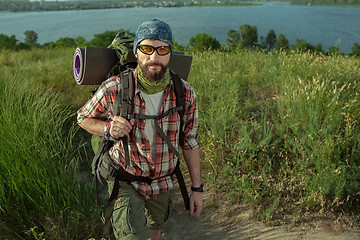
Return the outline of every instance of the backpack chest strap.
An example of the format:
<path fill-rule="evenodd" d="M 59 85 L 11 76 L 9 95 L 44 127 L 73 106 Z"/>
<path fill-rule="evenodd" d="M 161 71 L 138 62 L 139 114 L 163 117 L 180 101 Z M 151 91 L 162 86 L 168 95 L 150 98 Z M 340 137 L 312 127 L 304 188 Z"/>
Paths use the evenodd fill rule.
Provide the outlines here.
<path fill-rule="evenodd" d="M 135 114 L 128 114 L 128 119 L 138 119 L 142 120 L 153 119 L 156 130 L 164 141 L 166 142 L 168 146 L 174 154 L 178 157 L 180 156 L 179 152 L 177 150 L 172 144 L 169 139 L 164 132 L 158 123 L 157 120 L 161 119 L 169 115 L 179 111 L 183 110 L 183 106 L 182 105 L 170 109 L 164 113 L 159 115 L 155 115 Z M 130 161 L 126 160 L 126 163 Z"/>
<path fill-rule="evenodd" d="M 163 118 L 167 116 L 176 112 L 178 112 L 184 109 L 184 107 L 182 106 L 178 106 L 173 108 L 172 108 L 167 111 L 166 112 L 159 115 L 153 115 L 139 114 L 135 113 L 133 114 L 129 114 L 124 118 L 131 119 L 138 119 L 142 120 L 151 119 L 158 120 Z"/>

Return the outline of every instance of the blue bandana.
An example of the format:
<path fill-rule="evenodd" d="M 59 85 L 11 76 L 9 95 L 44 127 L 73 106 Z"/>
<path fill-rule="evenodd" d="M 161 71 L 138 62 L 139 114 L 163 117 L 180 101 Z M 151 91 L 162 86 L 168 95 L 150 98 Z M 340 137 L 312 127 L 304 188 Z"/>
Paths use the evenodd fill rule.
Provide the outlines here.
<path fill-rule="evenodd" d="M 133 50 L 135 55 L 136 49 L 138 44 L 145 39 L 150 39 L 159 40 L 164 42 L 170 45 L 173 51 L 173 49 L 172 32 L 169 25 L 166 23 L 160 20 L 156 19 L 152 19 L 141 24 L 138 28 L 135 36 Z"/>

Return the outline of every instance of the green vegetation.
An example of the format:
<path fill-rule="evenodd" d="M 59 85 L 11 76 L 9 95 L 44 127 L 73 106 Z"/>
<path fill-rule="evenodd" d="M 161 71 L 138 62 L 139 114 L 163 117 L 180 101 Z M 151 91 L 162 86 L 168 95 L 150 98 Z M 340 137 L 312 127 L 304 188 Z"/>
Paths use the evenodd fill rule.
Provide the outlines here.
<path fill-rule="evenodd" d="M 340 6 L 360 6 L 360 2 L 357 0 L 293 0 L 289 1 L 293 4 L 308 5 L 323 5 Z"/>
<path fill-rule="evenodd" d="M 353 6 L 355 7 L 360 6 L 360 4 L 358 0 L 248 0 L 243 2 L 288 2 L 295 5 L 307 5 L 311 6 L 312 5 L 331 6 Z"/>
<path fill-rule="evenodd" d="M 240 26 L 239 30 L 229 29 L 227 35 L 226 44 L 221 45 L 220 42 L 210 35 L 206 33 L 198 33 L 195 37 L 191 37 L 188 44 L 180 44 L 174 41 L 175 49 L 180 51 L 207 50 L 234 51 L 249 49 L 261 50 L 270 52 L 274 50 L 279 50 L 286 51 L 290 50 L 303 51 L 309 51 L 321 54 L 336 55 L 340 55 L 345 54 L 340 51 L 338 46 L 331 46 L 329 51 L 324 51 L 320 43 L 314 46 L 302 39 L 297 39 L 295 45 L 290 46 L 289 42 L 283 34 L 276 35 L 275 31 L 271 29 L 266 36 L 260 36 L 260 42 L 257 31 L 257 27 L 246 24 Z M 34 48 L 56 48 L 86 46 L 107 47 L 114 37 L 119 31 L 128 31 L 128 33 L 134 35 L 134 33 L 127 30 L 122 29 L 117 31 L 109 31 L 99 34 L 95 34 L 93 39 L 91 41 L 87 42 L 83 37 L 79 36 L 76 39 L 68 37 L 59 38 L 56 42 L 51 42 L 41 45 L 36 42 L 38 38 L 37 33 L 31 30 L 25 31 L 25 41 L 19 43 L 14 35 L 10 36 L 0 33 L 0 51 L 15 50 L 28 50 Z M 354 43 L 350 54 L 354 56 L 360 56 L 360 46 L 358 43 Z"/>
<path fill-rule="evenodd" d="M 257 216 L 262 220 L 276 225 L 290 215 L 298 217 L 297 221 L 308 212 L 346 212 L 356 216 L 360 210 L 360 174 L 360 127 L 358 123 L 360 106 L 358 74 L 360 70 L 359 59 L 340 56 L 329 57 L 310 53 L 275 53 L 267 54 L 251 51 L 243 51 L 235 53 L 196 53 L 190 79 L 193 86 L 197 91 L 202 129 L 201 138 L 203 149 L 203 163 L 208 167 L 207 180 L 233 197 L 233 201 L 243 201 L 253 206 Z"/>
<path fill-rule="evenodd" d="M 327 56 L 322 54 L 276 51 L 266 53 L 261 51 L 245 50 L 226 52 L 201 50 L 192 52 L 194 59 L 189 81 L 197 92 L 200 113 L 203 174 L 208 184 L 214 185 L 219 191 L 228 193 L 234 202 L 243 201 L 253 208 L 255 216 L 270 224 L 277 224 L 287 220 L 299 222 L 313 212 L 323 214 L 329 212 L 353 216 L 359 222 L 360 207 L 360 126 L 358 121 L 360 113 L 359 83 L 360 59 L 341 55 Z M 87 172 L 91 160 L 78 152 L 79 140 L 83 143 L 90 139 L 87 134 L 84 141 L 76 134 L 75 111 L 86 101 L 93 86 L 77 86 L 72 76 L 72 59 L 75 48 L 56 48 L 14 52 L 2 52 L 0 56 L 1 91 L 0 117 L 1 127 L 0 176 L 2 184 L 0 188 L 0 239 L 86 239 L 97 236 L 101 222 L 95 203 L 95 195 L 79 171 L 79 165 L 85 165 Z"/>
<path fill-rule="evenodd" d="M 54 56 L 54 50 L 50 51 L 35 50 L 0 55 L 1 68 L 0 89 L 0 137 L 1 141 L 0 150 L 0 179 L 1 183 L 0 192 L 0 239 L 86 239 L 94 233 L 99 224 L 98 219 L 99 212 L 94 201 L 94 192 L 78 178 L 79 147 L 75 137 L 74 112 L 69 106 L 71 99 L 64 97 L 70 90 L 70 71 L 69 59 L 71 55 L 61 50 Z M 64 94 L 57 92 L 62 90 Z"/>

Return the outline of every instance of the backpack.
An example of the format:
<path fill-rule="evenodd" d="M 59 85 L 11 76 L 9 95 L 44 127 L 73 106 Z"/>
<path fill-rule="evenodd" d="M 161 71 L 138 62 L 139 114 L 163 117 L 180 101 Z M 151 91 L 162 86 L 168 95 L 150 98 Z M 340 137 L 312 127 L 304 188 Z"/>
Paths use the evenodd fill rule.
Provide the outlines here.
<path fill-rule="evenodd" d="M 140 114 L 133 114 L 134 81 L 132 71 L 137 65 L 136 59 L 133 53 L 133 42 L 134 38 L 125 32 L 118 33 L 109 47 L 115 49 L 117 55 L 119 60 L 110 70 L 108 77 L 120 74 L 121 90 L 116 98 L 111 110 L 114 116 L 121 116 L 127 119 L 155 119 L 156 132 L 157 131 L 167 144 L 170 149 L 179 159 L 174 172 L 160 178 L 175 174 L 179 184 L 186 210 L 190 210 L 190 201 L 184 180 L 180 168 L 180 159 L 179 153 L 171 143 L 156 121 L 156 119 L 160 119 L 175 111 L 179 112 L 180 118 L 180 129 L 182 129 L 185 103 L 185 87 L 180 77 L 174 72 L 170 70 L 172 80 L 173 80 L 176 98 L 176 107 L 158 116 L 152 116 Z M 107 180 L 114 181 L 114 185 L 113 190 L 108 200 L 108 205 L 105 210 L 105 224 L 103 232 L 103 237 L 108 237 L 110 234 L 111 217 L 112 211 L 119 189 L 119 181 L 125 181 L 130 182 L 134 181 L 147 182 L 149 185 L 154 180 L 147 177 L 137 176 L 131 175 L 118 165 L 113 163 L 110 159 L 108 152 L 115 142 L 93 135 L 91 141 L 92 147 L 95 154 L 91 165 L 92 171 L 96 178 L 96 189 L 98 186 L 98 182 L 102 183 L 102 180 Z M 129 166 L 130 162 L 128 148 L 125 148 L 125 164 Z M 120 139 L 125 147 L 128 145 L 128 138 L 125 136 Z M 180 136 L 179 143 L 183 146 L 183 134 L 180 130 Z M 118 113 L 118 107 L 120 104 L 120 110 Z"/>

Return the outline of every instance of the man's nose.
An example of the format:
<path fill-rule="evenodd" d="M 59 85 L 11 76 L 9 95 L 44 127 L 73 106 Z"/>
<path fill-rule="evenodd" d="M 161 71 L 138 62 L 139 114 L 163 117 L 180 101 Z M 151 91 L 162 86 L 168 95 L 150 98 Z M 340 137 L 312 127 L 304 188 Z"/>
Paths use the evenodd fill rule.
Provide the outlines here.
<path fill-rule="evenodd" d="M 150 59 L 152 60 L 156 60 L 159 59 L 160 56 L 158 55 L 157 51 L 155 51 L 150 55 Z"/>

